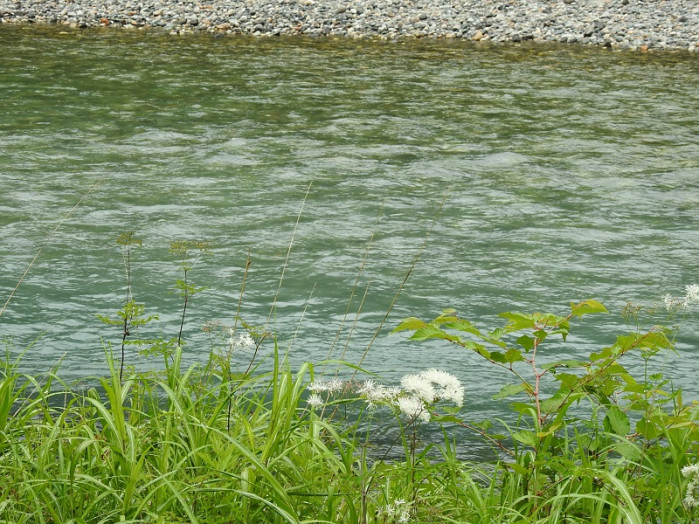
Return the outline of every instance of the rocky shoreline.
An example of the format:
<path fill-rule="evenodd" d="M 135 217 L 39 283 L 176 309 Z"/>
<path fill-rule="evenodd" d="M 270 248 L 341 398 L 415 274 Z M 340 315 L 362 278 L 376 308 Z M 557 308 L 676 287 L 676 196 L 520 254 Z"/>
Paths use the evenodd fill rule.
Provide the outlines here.
<path fill-rule="evenodd" d="M 175 34 L 198 32 L 263 36 L 298 35 L 396 40 L 408 38 L 437 38 L 500 42 L 530 41 L 596 45 L 610 48 L 646 50 L 667 49 L 699 50 L 699 3 L 695 0 L 388 0 L 114 0 L 105 1 L 74 0 L 0 0 L 0 23 L 51 24 L 73 28 L 114 27 L 129 29 L 152 28 Z"/>

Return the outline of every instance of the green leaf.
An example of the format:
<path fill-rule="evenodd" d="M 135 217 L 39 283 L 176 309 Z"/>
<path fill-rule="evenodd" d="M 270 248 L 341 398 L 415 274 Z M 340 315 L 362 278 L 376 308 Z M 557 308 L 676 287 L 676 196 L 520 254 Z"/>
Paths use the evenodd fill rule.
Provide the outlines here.
<path fill-rule="evenodd" d="M 490 353 L 489 359 L 495 362 L 502 364 L 506 364 L 508 362 L 507 361 L 504 354 L 497 351 L 494 351 Z"/>
<path fill-rule="evenodd" d="M 531 447 L 536 448 L 538 441 L 537 437 L 532 431 L 522 430 L 521 431 L 513 432 L 511 437 L 515 440 Z"/>
<path fill-rule="evenodd" d="M 636 432 L 645 438 L 645 439 L 650 440 L 657 438 L 661 433 L 657 426 L 652 420 L 641 419 L 636 422 Z"/>
<path fill-rule="evenodd" d="M 580 380 L 578 376 L 570 373 L 557 373 L 554 377 L 562 383 L 562 384 L 570 389 L 572 389 L 577 385 Z"/>
<path fill-rule="evenodd" d="M 443 323 L 444 328 L 456 330 L 473 334 L 480 337 L 481 333 L 478 328 L 468 321 L 461 319 L 451 320 Z"/>
<path fill-rule="evenodd" d="M 641 459 L 642 454 L 640 449 L 636 446 L 629 442 L 626 441 L 617 443 L 613 447 L 614 451 L 618 452 L 621 456 L 628 460 L 635 462 Z"/>
<path fill-rule="evenodd" d="M 527 335 L 521 335 L 516 341 L 516 343 L 520 345 L 528 352 L 534 348 L 535 343 L 533 338 Z"/>
<path fill-rule="evenodd" d="M 499 340 L 499 339 L 508 332 L 505 328 L 500 327 L 492 331 L 489 335 L 490 340 L 494 342 L 495 341 Z"/>
<path fill-rule="evenodd" d="M 597 301 L 589 299 L 581 302 L 577 304 L 571 302 L 571 314 L 574 316 L 580 317 L 587 314 L 602 313 L 608 313 L 608 311 L 604 305 Z"/>
<path fill-rule="evenodd" d="M 527 390 L 526 384 L 521 383 L 519 384 L 509 384 L 501 388 L 501 389 L 497 394 L 493 396 L 493 400 L 500 400 L 507 397 L 514 396 L 522 392 Z"/>
<path fill-rule="evenodd" d="M 507 332 L 511 332 L 526 329 L 532 329 L 535 325 L 535 320 L 533 316 L 514 312 L 506 312 L 499 315 L 499 316 L 508 320 L 508 323 L 506 327 Z"/>
<path fill-rule="evenodd" d="M 520 351 L 516 349 L 508 349 L 505 353 L 505 359 L 507 363 L 512 363 L 525 360 Z"/>
<path fill-rule="evenodd" d="M 617 406 L 611 406 L 608 410 L 603 423 L 606 430 L 620 436 L 624 436 L 630 434 L 630 423 L 626 414 Z"/>
<path fill-rule="evenodd" d="M 533 334 L 539 341 L 539 343 L 543 342 L 549 334 L 543 329 L 540 329 L 535 331 L 534 330 Z M 561 330 L 558 330 L 553 333 L 557 333 Z"/>
<path fill-rule="evenodd" d="M 572 360 L 563 360 L 544 364 L 540 368 L 546 370 L 556 368 L 583 368 L 587 367 L 589 363 L 584 361 Z"/>
<path fill-rule="evenodd" d="M 506 465 L 511 468 L 518 474 L 522 476 L 526 476 L 529 472 L 530 471 L 523 466 L 517 463 L 510 463 Z"/>
<path fill-rule="evenodd" d="M 401 331 L 410 330 L 416 330 L 427 325 L 424 321 L 414 317 L 409 317 L 411 318 L 406 319 L 402 322 L 395 328 L 391 332 L 391 334 Z"/>
<path fill-rule="evenodd" d="M 451 337 L 445 332 L 441 329 L 431 324 L 427 324 L 422 327 L 416 330 L 410 338 L 416 340 L 420 341 L 425 340 L 432 338 L 450 339 Z"/>
<path fill-rule="evenodd" d="M 513 410 L 521 414 L 535 417 L 537 416 L 535 407 L 527 403 L 521 402 L 512 402 L 510 406 L 511 406 Z M 530 390 L 534 390 L 530 384 L 525 384 L 526 388 Z"/>
<path fill-rule="evenodd" d="M 457 424 L 462 422 L 463 421 L 459 418 L 453 415 L 436 415 L 431 418 L 432 421 L 443 423 L 446 422 L 457 423 Z"/>

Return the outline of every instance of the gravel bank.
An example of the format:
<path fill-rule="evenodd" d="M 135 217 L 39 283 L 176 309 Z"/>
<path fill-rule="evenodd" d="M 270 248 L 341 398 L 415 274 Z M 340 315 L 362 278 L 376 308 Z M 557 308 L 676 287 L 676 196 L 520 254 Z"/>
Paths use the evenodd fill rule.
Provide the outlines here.
<path fill-rule="evenodd" d="M 414 38 L 445 38 L 500 42 L 534 41 L 585 44 L 628 49 L 682 49 L 699 52 L 699 1 L 695 0 L 439 0 L 220 0 L 203 1 L 183 0 L 112 0 L 108 1 L 72 0 L 0 0 L 0 20 L 4 23 L 34 23 L 63 25 L 74 28 L 86 28 L 102 26 L 126 28 L 155 28 L 175 34 L 198 32 L 268 36 L 299 35 L 391 39 Z"/>

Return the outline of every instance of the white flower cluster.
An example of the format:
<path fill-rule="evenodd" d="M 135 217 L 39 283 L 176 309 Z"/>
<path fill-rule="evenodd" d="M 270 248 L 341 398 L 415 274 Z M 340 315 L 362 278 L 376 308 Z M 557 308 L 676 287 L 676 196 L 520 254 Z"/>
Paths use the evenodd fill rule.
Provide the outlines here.
<path fill-rule="evenodd" d="M 430 369 L 414 375 L 409 374 L 402 377 L 401 384 L 405 391 L 410 393 L 421 400 L 429 404 L 433 403 L 440 400 L 452 402 L 460 408 L 463 404 L 464 388 L 456 377 L 447 372 L 435 369 Z"/>
<path fill-rule="evenodd" d="M 256 345 L 255 341 L 248 332 L 236 334 L 232 329 L 230 332 L 229 345 L 232 350 L 247 350 L 255 348 Z"/>
<path fill-rule="evenodd" d="M 338 378 L 333 378 L 332 380 L 326 381 L 320 380 L 314 381 L 306 388 L 312 392 L 306 400 L 308 406 L 313 409 L 323 407 L 326 403 L 326 399 L 323 398 L 320 393 L 324 393 L 328 397 L 343 390 L 345 386 L 344 382 Z"/>
<path fill-rule="evenodd" d="M 401 499 L 395 499 L 393 503 L 379 509 L 377 516 L 389 519 L 393 521 L 401 524 L 410 522 L 411 509 L 412 503 Z"/>
<path fill-rule="evenodd" d="M 363 397 L 372 408 L 381 403 L 393 403 L 402 392 L 401 388 L 395 387 L 387 387 L 377 383 L 373 380 L 367 380 L 360 385 L 356 390 L 356 392 Z"/>
<path fill-rule="evenodd" d="M 344 387 L 344 382 L 338 378 L 334 378 L 326 382 L 322 380 L 315 381 L 310 384 L 307 389 L 316 393 L 321 392 L 325 392 L 329 394 L 333 394 L 341 391 Z"/>
<path fill-rule="evenodd" d="M 699 304 L 699 284 L 693 284 L 685 287 L 685 296 L 681 298 L 675 298 L 668 294 L 663 297 L 666 309 L 670 311 L 681 309 L 685 309 L 695 304 Z"/>
<path fill-rule="evenodd" d="M 680 471 L 685 478 L 690 478 L 690 481 L 687 487 L 686 495 L 684 499 L 684 503 L 687 508 L 691 508 L 699 506 L 699 500 L 694 496 L 699 494 L 699 463 L 686 466 Z"/>
<path fill-rule="evenodd" d="M 455 376 L 447 372 L 434 369 L 430 369 L 416 374 L 409 374 L 402 377 L 401 382 L 401 387 L 387 387 L 377 383 L 373 380 L 368 380 L 353 388 L 356 393 L 365 399 L 370 408 L 374 408 L 379 404 L 385 404 L 396 407 L 402 413 L 413 420 L 430 421 L 430 414 L 428 407 L 439 401 L 451 402 L 460 408 L 463 404 L 464 388 Z M 318 393 L 323 392 L 329 396 L 345 389 L 349 389 L 349 385 L 336 378 L 330 381 L 314 381 L 307 387 L 312 393 L 307 400 L 309 407 L 313 408 L 322 406 L 324 401 Z"/>

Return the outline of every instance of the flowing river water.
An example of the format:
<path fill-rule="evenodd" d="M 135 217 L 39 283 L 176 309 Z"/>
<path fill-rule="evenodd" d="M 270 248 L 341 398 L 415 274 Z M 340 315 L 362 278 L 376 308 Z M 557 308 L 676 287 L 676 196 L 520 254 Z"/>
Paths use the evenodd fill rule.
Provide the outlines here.
<path fill-rule="evenodd" d="M 191 299 L 185 324 L 186 362 L 204 362 L 212 346 L 211 323 L 232 326 L 249 257 L 240 318 L 273 330 L 293 364 L 340 357 L 364 366 L 390 383 L 409 372 L 435 367 L 456 373 L 466 385 L 465 407 L 474 418 L 500 416 L 503 408 L 489 400 L 509 379 L 464 350 L 444 343 L 414 343 L 389 332 L 406 316 L 431 319 L 448 306 L 485 328 L 504 324 L 497 314 L 506 311 L 567 313 L 569 302 L 594 297 L 612 312 L 576 322 L 567 344 L 551 344 L 541 358 L 582 357 L 630 329 L 619 313 L 628 301 L 646 306 L 660 306 L 664 295 L 683 296 L 685 285 L 699 283 L 699 59 L 696 55 L 624 53 L 570 46 L 494 46 L 442 42 L 374 43 L 329 40 L 172 37 L 111 31 L 61 34 L 58 30 L 0 26 L 0 294 L 3 304 L 43 244 L 47 242 L 0 319 L 0 335 L 14 353 L 25 351 L 21 369 L 39 374 L 62 358 L 60 375 L 69 379 L 105 373 L 103 342 L 119 343 L 119 329 L 103 325 L 95 315 L 115 314 L 127 295 L 124 262 L 115 238 L 129 230 L 144 242 L 130 256 L 133 297 L 159 316 L 142 335 L 172 337 L 178 332 L 181 299 L 173 293 L 179 261 L 167 251 L 172 240 L 206 240 L 213 247 L 188 273 L 188 280 L 207 288 Z M 699 348 L 698 309 L 688 313 L 677 341 L 678 355 L 659 356 L 653 367 L 685 389 L 685 399 L 699 398 L 697 352 Z M 129 350 L 128 361 L 138 368 L 152 365 Z M 662 310 L 642 319 L 644 327 L 663 320 Z M 629 364 L 642 375 L 639 361 Z"/>

